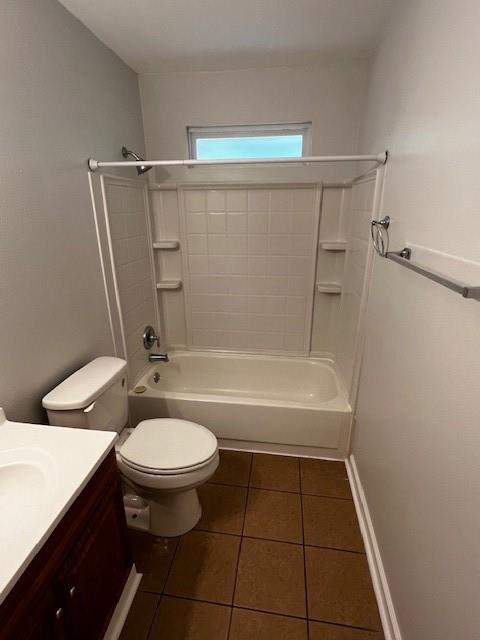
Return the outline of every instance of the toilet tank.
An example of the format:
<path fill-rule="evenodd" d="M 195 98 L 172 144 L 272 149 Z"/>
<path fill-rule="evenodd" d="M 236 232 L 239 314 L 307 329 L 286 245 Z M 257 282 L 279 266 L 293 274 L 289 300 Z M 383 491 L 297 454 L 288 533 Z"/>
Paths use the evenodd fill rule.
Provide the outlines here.
<path fill-rule="evenodd" d="M 98 357 L 71 375 L 46 395 L 42 401 L 43 406 L 47 411 L 49 423 L 53 425 L 113 431 L 120 432 L 128 422 L 128 392 L 125 360 L 114 357 Z"/>

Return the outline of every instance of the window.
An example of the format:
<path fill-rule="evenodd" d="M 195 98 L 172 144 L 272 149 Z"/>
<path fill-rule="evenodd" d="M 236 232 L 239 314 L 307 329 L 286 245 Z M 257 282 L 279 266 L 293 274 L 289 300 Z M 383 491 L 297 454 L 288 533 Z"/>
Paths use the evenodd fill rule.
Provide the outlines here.
<path fill-rule="evenodd" d="M 188 137 L 189 155 L 190 159 L 207 160 L 271 158 L 293 157 L 298 158 L 310 154 L 310 141 L 311 123 L 302 123 L 300 124 L 261 125 L 193 127 L 188 127 L 187 131 Z"/>

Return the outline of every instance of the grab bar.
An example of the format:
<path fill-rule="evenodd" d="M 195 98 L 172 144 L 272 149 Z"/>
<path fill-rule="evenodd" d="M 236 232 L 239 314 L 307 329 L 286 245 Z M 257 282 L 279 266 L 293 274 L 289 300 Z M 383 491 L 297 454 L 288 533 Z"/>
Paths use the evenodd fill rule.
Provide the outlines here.
<path fill-rule="evenodd" d="M 480 300 L 480 286 L 476 287 L 469 286 L 448 277 L 438 272 L 425 268 L 411 260 L 412 250 L 406 246 L 403 250 L 396 252 L 387 252 L 385 255 L 386 258 L 391 260 L 453 291 L 460 294 L 465 298 Z"/>

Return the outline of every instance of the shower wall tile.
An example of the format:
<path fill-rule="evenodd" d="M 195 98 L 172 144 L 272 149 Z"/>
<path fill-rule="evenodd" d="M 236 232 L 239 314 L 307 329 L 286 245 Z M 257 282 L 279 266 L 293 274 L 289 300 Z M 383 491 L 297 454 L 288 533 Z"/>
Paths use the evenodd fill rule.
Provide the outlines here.
<path fill-rule="evenodd" d="M 336 349 L 337 361 L 347 388 L 351 386 L 358 341 L 360 320 L 366 277 L 366 269 L 369 252 L 369 242 L 370 224 L 373 213 L 375 185 L 375 178 L 371 177 L 354 184 L 351 191 L 352 207 L 348 226 L 347 249 L 341 304 L 339 312 L 339 320 L 337 328 Z"/>
<path fill-rule="evenodd" d="M 185 309 L 184 292 L 181 288 L 177 290 L 162 291 L 158 290 L 155 294 L 159 302 L 158 309 L 160 316 L 161 349 L 165 350 L 173 348 L 185 348 L 186 342 Z M 169 240 L 180 240 L 178 193 L 176 189 L 167 188 L 150 190 L 150 207 L 152 219 L 154 241 Z M 157 281 L 182 279 L 183 275 L 182 256 L 183 246 L 180 250 L 154 251 L 155 267 Z M 193 229 L 192 233 L 207 234 L 207 221 L 205 213 L 191 212 L 188 216 L 189 225 Z"/>
<path fill-rule="evenodd" d="M 150 249 L 144 189 L 137 185 L 128 186 L 125 182 L 119 183 L 114 178 L 105 180 L 107 202 L 107 211 L 121 308 L 127 356 L 132 383 L 136 380 L 147 363 L 141 337 L 145 326 L 149 324 L 156 325 L 154 294 L 152 284 L 151 266 L 148 257 Z"/>
<path fill-rule="evenodd" d="M 206 208 L 208 212 L 224 212 L 226 209 L 226 196 L 225 191 L 221 190 L 210 190 L 206 192 Z"/>
<path fill-rule="evenodd" d="M 316 188 L 299 186 L 288 188 L 185 189 L 184 194 L 184 208 L 186 241 L 184 261 L 187 283 L 189 342 L 191 346 L 201 348 L 237 349 L 305 353 L 308 347 L 309 311 L 313 294 L 316 246 L 313 235 L 317 227 Z"/>
<path fill-rule="evenodd" d="M 270 192 L 267 190 L 255 189 L 253 190 L 249 190 L 247 195 L 248 205 L 248 212 L 266 212 L 269 210 Z"/>

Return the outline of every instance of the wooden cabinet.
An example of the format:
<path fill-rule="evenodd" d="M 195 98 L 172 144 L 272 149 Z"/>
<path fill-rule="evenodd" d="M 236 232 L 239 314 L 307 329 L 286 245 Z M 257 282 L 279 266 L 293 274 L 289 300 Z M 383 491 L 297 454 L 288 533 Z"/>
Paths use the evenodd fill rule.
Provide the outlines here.
<path fill-rule="evenodd" d="M 115 457 L 113 451 L 103 463 L 11 591 L 0 608 L 0 640 L 94 640 L 102 638 L 104 634 L 132 567 L 132 562 L 119 477 Z"/>

